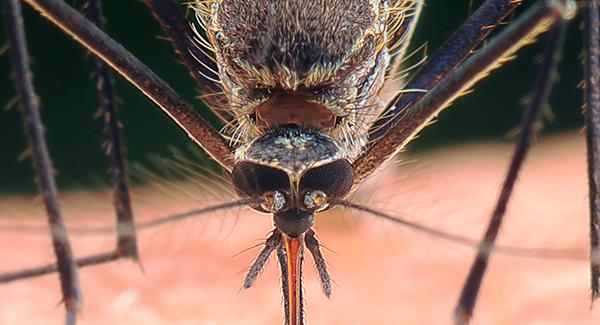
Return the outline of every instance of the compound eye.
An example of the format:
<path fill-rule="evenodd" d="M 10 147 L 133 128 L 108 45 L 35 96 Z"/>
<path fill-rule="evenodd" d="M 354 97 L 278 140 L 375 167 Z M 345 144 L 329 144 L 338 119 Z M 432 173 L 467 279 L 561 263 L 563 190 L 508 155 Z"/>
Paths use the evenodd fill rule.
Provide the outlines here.
<path fill-rule="evenodd" d="M 303 203 L 306 209 L 313 212 L 319 212 L 324 210 L 330 205 L 327 201 L 327 196 L 325 192 L 318 190 L 310 191 L 306 192 L 303 198 Z"/>
<path fill-rule="evenodd" d="M 334 198 L 341 198 L 349 192 L 352 186 L 354 179 L 354 174 L 352 166 L 346 159 L 340 159 L 324 165 L 307 170 L 301 177 L 299 185 L 300 193 L 321 192 L 331 199 Z"/>
<path fill-rule="evenodd" d="M 287 201 L 284 194 L 279 191 L 269 191 L 264 193 L 262 197 L 264 201 L 260 203 L 260 207 L 264 210 L 271 213 L 275 213 L 281 211 L 286 205 Z"/>
<path fill-rule="evenodd" d="M 285 193 L 290 191 L 290 186 L 289 179 L 286 173 L 279 169 L 254 163 L 252 162 L 242 161 L 235 166 L 232 172 L 232 179 L 234 187 L 237 193 L 244 196 L 260 198 L 267 192 L 273 192 L 277 191 L 281 193 Z"/>

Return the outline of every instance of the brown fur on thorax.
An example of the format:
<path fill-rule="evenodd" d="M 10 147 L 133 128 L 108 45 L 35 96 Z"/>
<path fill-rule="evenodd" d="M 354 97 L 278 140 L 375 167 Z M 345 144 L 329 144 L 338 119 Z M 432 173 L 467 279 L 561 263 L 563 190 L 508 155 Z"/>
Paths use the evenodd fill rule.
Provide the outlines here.
<path fill-rule="evenodd" d="M 366 138 L 366 127 L 383 106 L 377 95 L 383 84 L 390 58 L 388 53 L 390 16 L 398 15 L 399 9 L 409 11 L 414 4 L 412 0 L 264 0 L 249 1 L 228 0 L 203 1 L 204 24 L 209 42 L 213 46 L 221 83 L 229 102 L 229 109 L 236 118 L 234 138 L 245 140 L 262 134 L 269 123 L 283 123 L 287 121 L 319 128 L 326 134 L 341 139 L 352 157 L 363 144 Z M 315 107 L 315 112 L 320 121 L 313 116 L 310 120 L 302 121 L 290 108 L 302 106 Z M 289 103 L 288 112 L 276 110 L 275 105 L 282 92 L 289 92 L 284 103 Z M 280 114 L 276 118 L 257 120 L 257 111 L 261 106 L 271 109 L 259 111 L 258 119 L 266 113 Z M 296 102 L 292 94 L 300 94 Z M 393 8 L 396 14 L 389 14 Z"/>

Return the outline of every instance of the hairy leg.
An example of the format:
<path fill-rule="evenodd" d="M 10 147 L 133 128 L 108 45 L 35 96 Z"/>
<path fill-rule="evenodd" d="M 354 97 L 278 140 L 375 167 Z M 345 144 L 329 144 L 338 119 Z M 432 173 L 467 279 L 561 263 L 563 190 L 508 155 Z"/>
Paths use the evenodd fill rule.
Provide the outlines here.
<path fill-rule="evenodd" d="M 557 64 L 567 22 L 563 20 L 558 22 L 548 34 L 547 45 L 539 71 L 533 89 L 531 102 L 524 112 L 520 126 L 520 132 L 501 192 L 480 245 L 480 250 L 476 256 L 462 290 L 455 312 L 455 324 L 468 324 L 471 319 L 482 281 L 486 271 L 490 256 L 490 247 L 494 246 L 499 232 L 518 176 L 528 152 L 535 132 L 535 124 L 546 101 L 551 87 L 552 74 Z"/>
<path fill-rule="evenodd" d="M 113 76 L 108 66 L 97 57 L 93 56 L 94 72 L 100 105 L 99 109 L 104 123 L 105 151 L 109 160 L 110 183 L 113 193 L 113 203 L 116 211 L 118 228 L 117 241 L 117 254 L 126 257 L 132 257 L 135 261 L 139 258 L 136 238 L 135 225 L 131 203 L 127 172 L 125 162 L 123 142 L 118 119 L 116 98 L 113 85 Z M 90 20 L 103 31 L 104 29 L 101 0 L 90 0 L 87 4 L 86 13 Z"/>
<path fill-rule="evenodd" d="M 555 22 L 573 15 L 575 4 L 571 1 L 557 1 L 549 0 L 538 2 L 484 47 L 465 61 L 462 65 L 452 71 L 435 87 L 411 106 L 403 111 L 397 124 L 390 128 L 383 136 L 369 144 L 366 149 L 353 163 L 355 172 L 355 186 L 359 184 L 380 166 L 403 148 L 414 136 L 455 99 L 470 88 L 478 81 L 486 76 L 492 70 L 500 65 L 522 47 L 533 42 L 536 36 L 545 31 Z"/>
<path fill-rule="evenodd" d="M 67 311 L 66 318 L 66 324 L 75 324 L 77 310 L 81 307 L 83 300 L 77 274 L 77 269 L 73 260 L 71 247 L 61 212 L 57 188 L 55 182 L 53 168 L 45 137 L 39 109 L 39 102 L 33 84 L 23 23 L 20 4 L 18 0 L 6 0 L 4 6 L 8 41 L 15 80 L 23 111 L 24 130 L 28 139 L 37 180 L 39 192 L 42 196 L 45 208 L 57 262 L 56 267 L 59 273 L 63 300 Z"/>
<path fill-rule="evenodd" d="M 172 42 L 175 49 L 181 59 L 183 64 L 194 79 L 203 97 L 203 99 L 216 115 L 220 117 L 225 123 L 229 121 L 234 117 L 223 108 L 227 108 L 227 100 L 219 83 L 214 81 L 219 81 L 218 68 L 213 58 L 198 44 L 194 43 L 193 34 L 188 23 L 184 18 L 180 10 L 179 5 L 172 0 L 145 0 L 145 2 L 152 12 L 154 16 L 160 24 L 164 32 Z"/>
<path fill-rule="evenodd" d="M 232 170 L 233 160 L 231 150 L 222 137 L 186 102 L 159 77 L 123 47 L 86 19 L 74 9 L 59 0 L 24 0 L 60 28 L 72 36 L 77 41 L 108 64 L 143 93 L 158 106 L 186 132 L 190 138 L 200 146 L 225 169 Z"/>
<path fill-rule="evenodd" d="M 595 300 L 600 295 L 600 261 L 599 257 L 600 243 L 600 124 L 600 33 L 599 5 L 597 0 L 589 0 L 589 6 L 585 12 L 584 22 L 585 26 L 585 49 L 584 53 L 585 81 L 584 109 L 586 120 L 586 128 L 588 171 L 590 222 L 590 235 L 591 287 L 592 299 Z"/>

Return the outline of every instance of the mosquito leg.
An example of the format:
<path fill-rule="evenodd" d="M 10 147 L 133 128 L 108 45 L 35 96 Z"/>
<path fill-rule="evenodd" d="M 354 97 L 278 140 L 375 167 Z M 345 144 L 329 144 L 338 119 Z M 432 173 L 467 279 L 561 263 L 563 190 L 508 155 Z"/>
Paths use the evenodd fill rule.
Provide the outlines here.
<path fill-rule="evenodd" d="M 535 124 L 546 101 L 551 87 L 552 75 L 557 63 L 566 25 L 566 20 L 559 20 L 548 35 L 547 43 L 540 68 L 534 84 L 531 102 L 525 111 L 521 123 L 521 132 L 515 146 L 512 159 L 497 202 L 478 252 L 462 290 L 458 304 L 455 310 L 455 324 L 466 324 L 470 321 L 484 274 L 486 270 L 491 252 L 498 234 L 517 178 L 529 149 L 534 132 Z"/>
<path fill-rule="evenodd" d="M 225 169 L 232 170 L 234 162 L 230 147 L 226 143 L 224 139 L 186 102 L 159 77 L 129 52 L 75 10 L 60 0 L 24 0 L 45 17 L 74 38 L 78 42 L 99 57 L 135 86 L 158 106 L 171 118 L 199 145 Z"/>
<path fill-rule="evenodd" d="M 100 104 L 100 110 L 104 124 L 105 147 L 109 162 L 110 182 L 113 194 L 113 203 L 116 209 L 118 229 L 117 236 L 117 255 L 138 259 L 138 253 L 135 228 L 132 209 L 126 168 L 123 150 L 123 142 L 118 120 L 116 100 L 113 85 L 113 76 L 108 66 L 95 55 L 93 59 L 96 81 Z M 101 0 L 90 0 L 87 5 L 86 16 L 103 31 L 105 29 L 102 14 Z"/>
<path fill-rule="evenodd" d="M 482 42 L 494 28 L 498 24 L 522 2 L 521 0 L 487 0 L 465 21 L 442 46 L 417 72 L 404 88 L 409 89 L 422 89 L 429 90 L 438 83 L 468 57 Z M 399 120 L 401 111 L 413 104 L 425 94 L 421 92 L 407 92 L 399 95 L 395 103 L 371 126 L 369 136 L 371 141 L 378 139 Z"/>
<path fill-rule="evenodd" d="M 600 128 L 600 30 L 599 5 L 597 0 L 591 0 L 585 14 L 584 22 L 585 26 L 584 36 L 585 40 L 584 62 L 585 76 L 585 87 L 584 108 L 586 120 L 586 130 L 590 210 L 590 259 L 592 300 L 598 299 L 600 292 L 600 210 Z"/>
<path fill-rule="evenodd" d="M 327 268 L 327 265 L 320 249 L 320 244 L 315 236 L 315 232 L 311 229 L 306 233 L 305 242 L 306 246 L 312 255 L 321 282 L 322 292 L 329 298 L 332 292 L 331 278 Z"/>
<path fill-rule="evenodd" d="M 248 272 L 244 281 L 244 288 L 246 289 L 251 288 L 257 278 L 262 272 L 266 263 L 273 252 L 280 246 L 281 242 L 281 232 L 277 230 L 274 230 L 271 236 L 269 236 L 265 242 L 264 248 L 260 252 L 255 261 Z"/>
<path fill-rule="evenodd" d="M 256 204 L 262 201 L 251 198 L 247 198 L 215 205 L 199 209 L 196 209 L 181 213 L 174 214 L 153 219 L 138 224 L 136 229 L 147 229 L 158 226 L 183 220 L 202 215 L 209 215 L 216 211 Z M 57 264 L 50 264 L 22 270 L 4 273 L 0 274 L 0 283 L 4 283 L 27 278 L 39 276 L 55 272 L 59 269 Z M 75 264 L 80 267 L 95 265 L 114 261 L 120 258 L 119 252 L 112 250 L 113 251 L 103 253 L 90 255 L 75 259 Z M 75 233 L 101 234 L 106 233 L 114 233 L 113 227 L 103 227 L 92 229 L 84 227 L 73 229 Z"/>
<path fill-rule="evenodd" d="M 5 283 L 28 278 L 41 276 L 59 271 L 59 265 L 55 264 L 50 264 L 28 269 L 0 274 L 0 283 Z M 122 257 L 114 251 L 97 254 L 75 259 L 74 263 L 78 267 L 85 267 L 114 261 Z"/>
<path fill-rule="evenodd" d="M 5 0 L 4 4 L 6 27 L 12 65 L 18 93 L 20 97 L 23 111 L 24 129 L 29 142 L 34 168 L 36 172 L 39 191 L 41 193 L 46 211 L 60 278 L 63 299 L 67 312 L 67 323 L 74 324 L 76 320 L 75 314 L 82 304 L 82 296 L 78 281 L 77 270 L 73 260 L 72 253 L 66 229 L 63 223 L 51 159 L 48 151 L 39 110 L 39 103 L 33 86 L 32 75 L 29 64 L 29 58 L 19 0 Z"/>
<path fill-rule="evenodd" d="M 196 82 L 202 94 L 217 94 L 223 91 L 217 83 L 210 80 L 205 76 L 210 76 L 211 79 L 219 79 L 218 74 L 214 74 L 218 69 L 211 57 L 210 57 L 194 43 L 190 28 L 183 16 L 178 5 L 172 0 L 144 0 L 151 10 L 154 16 L 159 22 L 166 35 L 171 39 L 176 51 L 180 57 L 184 65 Z M 210 107 L 225 107 L 227 100 L 224 95 L 216 95 L 203 98 Z M 224 121 L 232 120 L 232 116 L 222 109 L 217 109 L 212 111 Z"/>
<path fill-rule="evenodd" d="M 537 2 L 516 21 L 510 25 L 484 47 L 470 57 L 462 64 L 454 70 L 450 72 L 430 91 L 409 108 L 405 109 L 398 123 L 387 131 L 385 135 L 372 143 L 353 163 L 355 172 L 355 185 L 359 184 L 378 167 L 400 150 L 423 128 L 436 116 L 455 99 L 494 69 L 498 67 L 507 60 L 522 47 L 534 41 L 535 37 L 541 33 L 558 20 L 569 18 L 573 15 L 575 7 L 574 2 L 569 0 L 548 0 Z"/>

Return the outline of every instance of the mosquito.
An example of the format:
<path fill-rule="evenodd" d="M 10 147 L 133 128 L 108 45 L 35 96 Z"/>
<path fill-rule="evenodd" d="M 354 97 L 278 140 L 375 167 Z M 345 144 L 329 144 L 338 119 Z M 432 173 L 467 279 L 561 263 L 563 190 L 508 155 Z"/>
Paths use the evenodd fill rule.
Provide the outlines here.
<path fill-rule="evenodd" d="M 318 214 L 337 206 L 369 213 L 416 230 L 476 248 L 477 253 L 455 309 L 455 324 L 470 323 L 478 293 L 501 226 L 508 202 L 534 133 L 534 125 L 550 91 L 551 79 L 567 22 L 577 14 L 584 15 L 585 106 L 589 175 L 591 257 L 590 262 L 592 299 L 597 298 L 600 285 L 600 265 L 596 256 L 600 226 L 598 185 L 600 178 L 598 133 L 600 129 L 600 60 L 598 0 L 576 3 L 570 0 L 539 0 L 493 37 L 488 35 L 523 2 L 519 0 L 486 0 L 435 54 L 422 64 L 409 80 L 398 82 L 397 75 L 403 71 L 408 45 L 425 2 L 418 0 L 247 1 L 231 0 L 200 0 L 190 3 L 198 24 L 189 25 L 177 4 L 170 0 L 145 0 L 197 85 L 207 105 L 223 120 L 223 132 L 216 131 L 159 77 L 104 32 L 100 1 L 89 1 L 86 17 L 60 0 L 23 0 L 95 55 L 95 67 L 105 127 L 118 232 L 115 250 L 75 259 L 62 216 L 32 80 L 19 0 L 3 1 L 12 64 L 39 187 L 46 209 L 57 263 L 0 275 L 1 283 L 55 272 L 59 272 L 67 323 L 74 324 L 83 297 L 78 283 L 78 267 L 110 262 L 122 258 L 138 259 L 136 229 L 189 216 L 242 206 L 272 215 L 274 228 L 244 280 L 244 288 L 251 287 L 273 253 L 278 259 L 281 272 L 285 324 L 305 324 L 302 273 L 305 251 L 312 255 L 325 295 L 331 295 L 331 279 L 313 227 Z M 445 108 L 522 48 L 540 38 L 546 44 L 530 101 L 524 114 L 514 152 L 499 198 L 484 236 L 480 242 L 420 225 L 349 201 L 349 196 L 370 176 L 400 151 Z M 182 130 L 228 173 L 239 200 L 139 225 L 134 223 L 109 67 L 130 82 L 172 119 Z"/>

